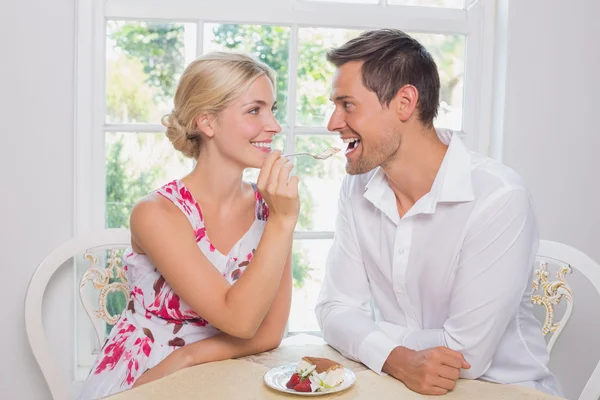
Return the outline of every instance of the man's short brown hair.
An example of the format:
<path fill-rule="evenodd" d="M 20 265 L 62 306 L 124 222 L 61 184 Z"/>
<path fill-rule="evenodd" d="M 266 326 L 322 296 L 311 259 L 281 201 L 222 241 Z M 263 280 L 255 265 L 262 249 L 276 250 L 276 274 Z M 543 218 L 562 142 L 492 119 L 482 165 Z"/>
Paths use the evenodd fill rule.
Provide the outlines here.
<path fill-rule="evenodd" d="M 408 84 L 416 87 L 419 94 L 417 106 L 419 113 L 419 118 L 424 125 L 433 126 L 433 121 L 437 115 L 439 103 L 440 81 L 436 64 L 429 52 L 416 40 L 404 32 L 396 29 L 383 29 L 364 32 L 356 38 L 349 41 L 340 47 L 327 52 L 327 60 L 339 68 L 346 63 L 354 61 L 362 61 L 362 78 L 364 86 L 376 94 L 381 104 L 387 107 L 395 96 L 401 87 Z"/>

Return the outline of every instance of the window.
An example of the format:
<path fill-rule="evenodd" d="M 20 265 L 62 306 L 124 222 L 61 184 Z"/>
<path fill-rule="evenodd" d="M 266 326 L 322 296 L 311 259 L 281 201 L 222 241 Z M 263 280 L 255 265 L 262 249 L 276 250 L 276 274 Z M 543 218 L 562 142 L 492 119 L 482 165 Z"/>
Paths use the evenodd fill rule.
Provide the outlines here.
<path fill-rule="evenodd" d="M 374 27 L 389 27 L 402 29 L 412 34 L 428 48 L 438 65 L 442 84 L 440 111 L 435 125 L 458 131 L 472 149 L 486 152 L 490 120 L 491 60 L 493 53 L 493 0 L 468 1 L 460 0 L 296 0 L 262 0 L 260 8 L 243 1 L 208 2 L 206 6 L 190 0 L 153 3 L 108 0 L 104 2 L 83 0 L 79 11 L 77 81 L 77 123 L 76 230 L 80 232 L 106 227 L 128 227 L 130 209 L 141 196 L 171 180 L 185 175 L 193 166 L 193 162 L 176 152 L 165 137 L 160 117 L 170 111 L 178 79 L 186 65 L 200 54 L 215 50 L 240 50 L 254 55 L 272 67 L 277 74 L 278 119 L 283 129 L 274 146 L 287 151 L 320 151 L 332 145 L 343 146 L 337 136 L 324 128 L 334 107 L 328 99 L 334 68 L 324 59 L 326 51 Z M 322 163 L 305 157 L 295 159 L 300 185 L 302 206 L 293 248 L 294 295 L 289 324 L 289 333 L 319 330 L 313 311 L 324 274 L 325 260 L 333 237 L 338 193 L 344 173 L 344 158 L 340 156 Z M 97 349 L 85 319 L 78 316 L 78 366 L 86 373 Z M 259 171 L 247 170 L 246 179 L 255 180 Z"/>

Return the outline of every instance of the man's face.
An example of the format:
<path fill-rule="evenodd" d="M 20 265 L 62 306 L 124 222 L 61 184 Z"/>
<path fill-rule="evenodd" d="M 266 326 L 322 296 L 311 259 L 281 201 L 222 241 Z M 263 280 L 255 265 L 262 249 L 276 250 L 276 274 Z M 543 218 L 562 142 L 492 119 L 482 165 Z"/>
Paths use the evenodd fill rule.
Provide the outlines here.
<path fill-rule="evenodd" d="M 346 169 L 347 173 L 353 175 L 365 173 L 387 162 L 398 150 L 400 143 L 400 138 L 394 127 L 398 120 L 392 106 L 388 107 L 382 106 L 375 93 L 367 89 L 363 84 L 361 70 L 362 62 L 349 62 L 337 69 L 333 82 L 331 98 L 335 105 L 335 109 L 328 124 L 328 130 L 339 132 L 341 137 L 348 145 L 345 154 L 347 160 Z"/>

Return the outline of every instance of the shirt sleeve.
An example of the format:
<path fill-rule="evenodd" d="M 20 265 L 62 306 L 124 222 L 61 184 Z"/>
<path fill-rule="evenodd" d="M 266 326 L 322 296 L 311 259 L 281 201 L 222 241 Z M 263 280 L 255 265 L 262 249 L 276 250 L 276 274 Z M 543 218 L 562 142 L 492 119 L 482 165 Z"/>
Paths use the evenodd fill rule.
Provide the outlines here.
<path fill-rule="evenodd" d="M 316 316 L 326 341 L 346 357 L 359 361 L 375 372 L 380 373 L 384 363 L 391 352 L 398 344 L 387 335 L 373 320 L 371 304 L 371 290 L 358 245 L 355 225 L 350 210 L 351 205 L 348 190 L 349 182 L 346 176 L 340 192 L 334 240 L 326 262 L 326 272 L 316 308 Z"/>

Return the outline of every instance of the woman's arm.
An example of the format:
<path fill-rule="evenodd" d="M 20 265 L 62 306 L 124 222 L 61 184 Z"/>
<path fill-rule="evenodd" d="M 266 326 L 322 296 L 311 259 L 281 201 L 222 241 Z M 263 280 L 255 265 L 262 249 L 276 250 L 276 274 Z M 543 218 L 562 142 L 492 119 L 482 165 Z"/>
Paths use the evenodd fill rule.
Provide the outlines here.
<path fill-rule="evenodd" d="M 292 279 L 291 250 L 290 250 L 276 297 L 263 322 L 260 326 L 255 336 L 249 339 L 241 339 L 222 332 L 212 337 L 189 344 L 177 349 L 156 366 L 142 375 L 135 383 L 133 387 L 141 385 L 166 376 L 184 368 L 204 363 L 242 357 L 271 350 L 279 346 L 281 342 L 289 316 L 291 301 Z"/>
<path fill-rule="evenodd" d="M 159 195 L 138 203 L 132 213 L 131 221 L 132 241 L 148 256 L 177 295 L 199 315 L 220 330 L 233 336 L 249 339 L 253 337 L 262 323 L 276 295 L 290 250 L 293 234 L 299 211 L 298 180 L 296 176 L 288 177 L 293 165 L 278 152 L 274 152 L 266 159 L 259 176 L 257 185 L 269 207 L 269 217 L 259 244 L 252 260 L 236 284 L 232 286 L 209 261 L 198 247 L 193 229 L 185 217 L 166 199 Z"/>

